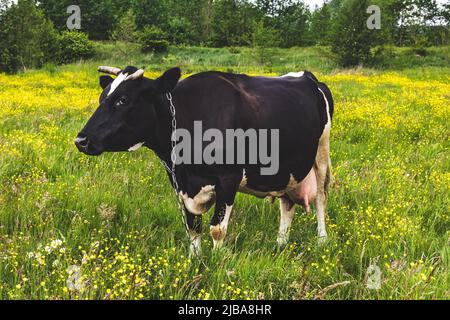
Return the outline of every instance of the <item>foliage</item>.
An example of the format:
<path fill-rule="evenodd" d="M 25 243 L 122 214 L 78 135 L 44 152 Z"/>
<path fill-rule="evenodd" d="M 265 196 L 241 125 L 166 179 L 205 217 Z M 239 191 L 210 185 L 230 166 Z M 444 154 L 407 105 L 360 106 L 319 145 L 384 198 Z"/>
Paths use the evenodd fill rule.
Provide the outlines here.
<path fill-rule="evenodd" d="M 71 0 L 42 0 L 38 2 L 38 6 L 44 11 L 46 16 L 51 20 L 59 31 L 67 30 L 67 20 L 71 14 L 66 12 L 68 7 L 75 4 L 79 6 L 81 11 L 81 31 L 88 34 L 91 39 L 102 40 L 108 39 L 110 34 L 113 29 L 116 17 L 115 14 L 116 0 L 79 0 L 75 3 Z"/>
<path fill-rule="evenodd" d="M 332 12 L 328 3 L 324 3 L 322 7 L 318 8 L 312 13 L 311 18 L 311 24 L 310 29 L 311 35 L 315 44 L 322 45 L 329 45 L 331 41 Z"/>
<path fill-rule="evenodd" d="M 98 86 L 97 61 L 66 65 L 51 71 L 29 71 L 19 75 L 0 74 L 0 298 L 9 299 L 346 299 L 449 299 L 449 205 L 448 140 L 441 138 L 448 134 L 449 113 L 448 94 L 450 90 L 448 65 L 379 72 L 371 70 L 332 71 L 335 67 L 322 60 L 317 48 L 274 49 L 280 58 L 270 67 L 255 64 L 253 51 L 244 47 L 235 55 L 224 49 L 196 48 L 175 48 L 168 62 L 141 54 L 134 65 L 151 65 L 145 76 L 155 80 L 167 66 L 179 62 L 186 66 L 182 70 L 231 69 L 256 75 L 275 76 L 285 71 L 299 70 L 299 63 L 319 72 L 318 78 L 331 86 L 337 108 L 331 136 L 334 183 L 331 189 L 327 220 L 330 239 L 324 246 L 317 246 L 315 214 L 306 215 L 297 207 L 288 247 L 280 252 L 273 252 L 279 224 L 279 209 L 277 204 L 240 194 L 237 198 L 224 249 L 214 253 L 207 231 L 203 239 L 203 257 L 208 269 L 198 270 L 198 263 L 187 259 L 188 245 L 176 202 L 164 168 L 152 152 L 143 149 L 134 153 L 106 154 L 100 157 L 88 157 L 78 152 L 72 142 L 77 133 L 98 105 L 100 90 Z M 377 265 L 381 271 L 381 289 L 373 290 L 366 288 L 369 265 Z M 111 61 L 112 65 L 123 66 L 126 61 Z M 205 231 L 209 221 L 205 216 Z"/>
<path fill-rule="evenodd" d="M 219 0 L 213 2 L 212 27 L 211 44 L 216 47 L 248 45 L 249 39 L 252 32 L 254 19 L 258 16 L 257 12 L 252 4 L 243 1 L 229 0 Z"/>
<path fill-rule="evenodd" d="M 156 26 L 163 27 L 168 17 L 168 7 L 166 7 L 165 2 L 160 0 L 142 0 L 140 1 L 133 1 L 132 4 L 133 11 L 135 12 L 136 18 L 136 23 L 139 31 L 149 26 Z"/>
<path fill-rule="evenodd" d="M 120 17 L 111 35 L 111 39 L 115 41 L 132 42 L 137 42 L 137 34 L 136 17 L 132 9 L 130 9 L 121 17 Z"/>
<path fill-rule="evenodd" d="M 160 53 L 168 51 L 169 42 L 167 40 L 167 36 L 165 32 L 160 29 L 156 27 L 147 27 L 139 34 L 139 40 L 141 47 L 142 52 L 153 52 Z"/>
<path fill-rule="evenodd" d="M 299 2 L 294 0 L 259 0 L 257 3 L 259 4 L 258 8 L 264 13 L 266 22 L 278 32 L 278 42 L 281 47 L 305 46 L 310 43 L 310 38 L 308 34 L 308 22 L 310 19 L 310 13 L 303 2 Z"/>
<path fill-rule="evenodd" d="M 372 30 L 368 29 L 366 24 L 368 17 L 366 11 L 369 6 L 369 0 L 344 0 L 337 14 L 333 32 L 332 49 L 340 65 L 346 67 L 359 65 L 369 62 L 371 57 L 371 49 L 375 44 L 376 30 Z"/>
<path fill-rule="evenodd" d="M 52 61 L 57 58 L 58 49 L 57 34 L 51 22 L 45 18 L 44 14 L 40 10 L 36 8 L 33 0 L 19 0 L 16 4 L 12 4 L 0 17 L 0 71 L 11 72 L 15 72 L 20 69 L 33 68 L 38 68 L 48 61 Z"/>
<path fill-rule="evenodd" d="M 77 60 L 82 59 L 86 59 L 91 58 L 94 54 L 94 50 L 93 43 L 88 39 L 87 35 L 81 32 L 75 31 L 65 31 L 61 33 L 58 39 L 59 40 L 60 52 L 58 62 L 61 63 L 68 63 Z"/>
<path fill-rule="evenodd" d="M 252 37 L 252 45 L 255 50 L 256 56 L 259 63 L 263 64 L 270 64 L 272 56 L 270 48 L 279 47 L 279 38 L 277 30 L 271 27 L 265 26 L 263 20 L 254 23 Z"/>

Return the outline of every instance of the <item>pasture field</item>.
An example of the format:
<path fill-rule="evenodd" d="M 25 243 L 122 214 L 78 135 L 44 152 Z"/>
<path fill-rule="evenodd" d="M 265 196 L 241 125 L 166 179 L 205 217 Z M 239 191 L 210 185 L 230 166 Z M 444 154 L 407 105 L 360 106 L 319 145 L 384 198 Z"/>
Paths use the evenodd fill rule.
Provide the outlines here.
<path fill-rule="evenodd" d="M 12 76 L 0 75 L 0 298 L 5 299 L 398 299 L 449 299 L 450 291 L 449 209 L 450 191 L 449 129 L 450 119 L 450 67 L 421 67 L 396 71 L 353 70 L 332 71 L 332 65 L 313 71 L 330 86 L 335 98 L 336 110 L 332 137 L 333 185 L 331 191 L 327 221 L 330 239 L 324 246 L 317 246 L 315 215 L 306 215 L 299 207 L 293 223 L 290 246 L 280 252 L 275 250 L 279 216 L 278 204 L 244 195 L 238 196 L 224 249 L 213 252 L 207 224 L 211 213 L 204 219 L 203 256 L 207 268 L 199 268 L 199 262 L 187 257 L 188 247 L 175 198 L 164 170 L 152 152 L 142 149 L 134 153 L 108 154 L 93 159 L 79 153 L 72 142 L 96 107 L 100 91 L 96 69 L 97 63 L 87 62 L 57 68 L 49 67 Z M 254 74 L 276 75 L 281 69 L 240 65 L 233 69 Z M 156 78 L 167 64 L 176 65 L 178 59 L 172 56 L 173 61 L 148 66 L 146 77 Z M 366 288 L 373 268 L 381 270 L 381 281 L 379 290 Z M 218 65 L 216 69 L 226 69 L 230 66 Z"/>

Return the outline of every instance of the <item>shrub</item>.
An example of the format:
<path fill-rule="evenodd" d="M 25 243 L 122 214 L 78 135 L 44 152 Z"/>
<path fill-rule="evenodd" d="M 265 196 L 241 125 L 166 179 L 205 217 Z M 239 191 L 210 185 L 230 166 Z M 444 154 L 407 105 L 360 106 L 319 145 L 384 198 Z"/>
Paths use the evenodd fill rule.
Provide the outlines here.
<path fill-rule="evenodd" d="M 87 35 L 81 32 L 75 31 L 63 31 L 58 38 L 58 40 L 60 49 L 59 54 L 59 63 L 68 63 L 80 59 L 86 59 L 92 57 L 94 53 L 94 47 L 92 42 L 88 39 Z"/>
<path fill-rule="evenodd" d="M 141 47 L 142 52 L 153 52 L 160 53 L 168 51 L 169 42 L 167 40 L 167 34 L 162 30 L 156 27 L 147 27 L 139 34 L 139 40 Z"/>
<path fill-rule="evenodd" d="M 392 62 L 395 58 L 395 53 L 393 48 L 389 46 L 381 46 L 375 49 L 369 65 L 372 67 L 381 68 L 388 68 L 391 66 Z"/>

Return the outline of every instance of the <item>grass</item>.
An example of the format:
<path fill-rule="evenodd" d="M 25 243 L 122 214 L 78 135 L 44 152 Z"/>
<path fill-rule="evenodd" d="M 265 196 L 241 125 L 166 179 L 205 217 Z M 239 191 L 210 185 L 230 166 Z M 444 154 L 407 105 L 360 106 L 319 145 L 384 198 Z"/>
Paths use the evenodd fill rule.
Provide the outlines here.
<path fill-rule="evenodd" d="M 250 50 L 245 48 L 229 49 L 178 48 L 166 57 L 115 52 L 110 44 L 102 44 L 96 60 L 23 73 L 15 76 L 0 75 L 0 299 L 305 299 L 448 299 L 450 283 L 449 220 L 449 138 L 450 67 L 423 66 L 396 71 L 356 70 L 339 70 L 327 59 L 317 54 L 321 48 L 278 50 L 278 60 L 270 65 L 262 65 L 252 59 Z M 332 157 L 335 175 L 328 211 L 329 243 L 317 247 L 315 216 L 304 214 L 299 208 L 293 223 L 290 246 L 280 253 L 274 250 L 279 217 L 278 205 L 243 195 L 238 196 L 224 249 L 215 253 L 206 231 L 203 244 L 206 269 L 199 268 L 198 262 L 189 260 L 186 240 L 176 203 L 165 173 L 154 154 L 144 150 L 129 154 L 107 154 L 97 158 L 89 158 L 77 152 L 72 140 L 95 109 L 100 91 L 95 67 L 99 64 L 147 66 L 148 77 L 155 77 L 168 66 L 181 65 L 185 73 L 214 69 L 270 75 L 307 68 L 318 73 L 319 77 L 330 85 L 336 100 L 336 115 L 332 138 Z M 370 265 L 380 268 L 382 281 L 380 290 L 367 289 Z"/>

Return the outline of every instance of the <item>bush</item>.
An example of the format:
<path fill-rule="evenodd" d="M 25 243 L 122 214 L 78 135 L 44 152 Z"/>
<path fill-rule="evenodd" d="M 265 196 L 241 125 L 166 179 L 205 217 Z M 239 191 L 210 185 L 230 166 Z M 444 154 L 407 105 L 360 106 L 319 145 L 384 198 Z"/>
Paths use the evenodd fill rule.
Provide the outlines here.
<path fill-rule="evenodd" d="M 68 63 L 80 59 L 86 59 L 92 57 L 94 54 L 94 47 L 92 42 L 88 39 L 87 35 L 81 32 L 75 31 L 63 31 L 58 38 L 59 46 L 60 48 L 58 62 L 61 63 Z"/>
<path fill-rule="evenodd" d="M 58 46 L 57 33 L 52 24 L 36 6 L 33 0 L 19 0 L 17 3 L 12 5 L 1 14 L 0 19 L 0 71 L 11 73 L 17 72 L 21 69 L 41 67 L 44 63 L 53 61 L 57 57 L 58 51 Z"/>
<path fill-rule="evenodd" d="M 382 69 L 384 68 L 388 68 L 391 66 L 392 62 L 395 58 L 395 53 L 393 48 L 389 46 L 381 46 L 377 48 L 374 52 L 370 62 L 370 66 Z"/>
<path fill-rule="evenodd" d="M 160 53 L 168 51 L 169 43 L 167 40 L 167 36 L 165 32 L 160 29 L 156 27 L 147 27 L 139 34 L 139 40 L 141 47 L 142 52 L 153 52 Z"/>

